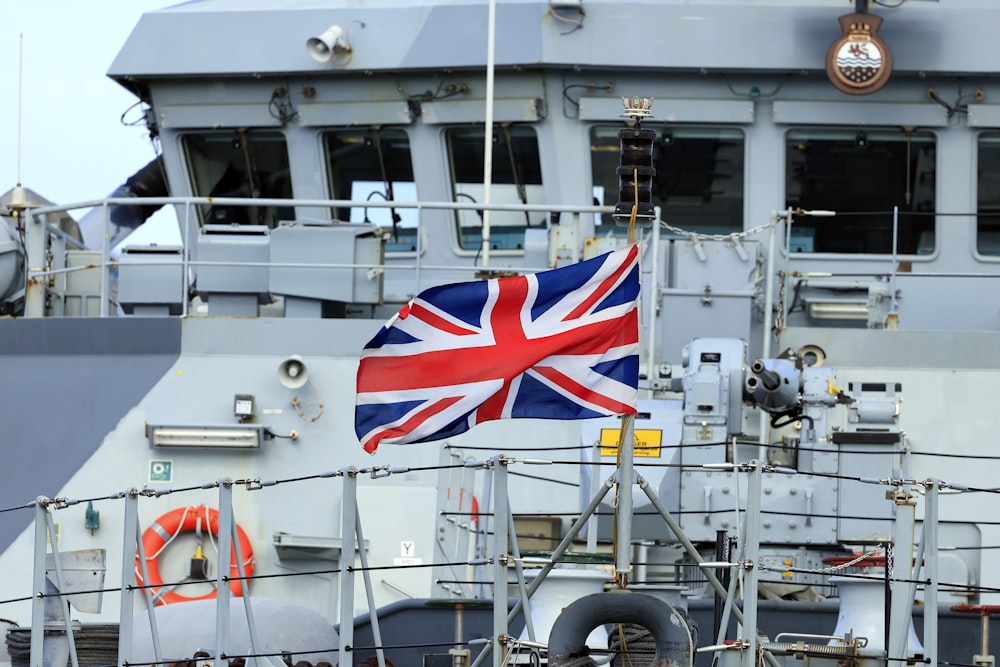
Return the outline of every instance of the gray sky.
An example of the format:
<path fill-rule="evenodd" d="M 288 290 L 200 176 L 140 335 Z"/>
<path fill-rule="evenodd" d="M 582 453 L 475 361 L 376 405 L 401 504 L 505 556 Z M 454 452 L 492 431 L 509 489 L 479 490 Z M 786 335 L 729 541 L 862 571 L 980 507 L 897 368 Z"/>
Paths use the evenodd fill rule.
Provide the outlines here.
<path fill-rule="evenodd" d="M 4 4 L 3 33 L 0 37 L 0 100 L 0 193 L 17 184 L 19 171 L 21 183 L 58 204 L 103 198 L 156 155 L 143 126 L 127 127 L 119 121 L 124 113 L 126 122 L 139 119 L 138 107 L 125 113 L 137 99 L 106 76 L 107 70 L 143 12 L 176 4 L 178 0 L 7 0 Z M 18 166 L 18 114 L 19 58 L 23 34 L 21 101 L 20 170 Z"/>

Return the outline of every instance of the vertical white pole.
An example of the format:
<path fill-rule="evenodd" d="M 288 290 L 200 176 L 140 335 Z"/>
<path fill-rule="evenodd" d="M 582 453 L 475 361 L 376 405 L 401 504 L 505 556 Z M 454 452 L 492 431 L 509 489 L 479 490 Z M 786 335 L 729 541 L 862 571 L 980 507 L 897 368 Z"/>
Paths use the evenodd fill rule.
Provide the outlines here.
<path fill-rule="evenodd" d="M 747 507 L 745 518 L 744 543 L 743 551 L 747 559 L 744 576 L 743 638 L 748 642 L 743 657 L 743 667 L 754 667 L 757 663 L 758 641 L 757 618 L 757 603 L 759 572 L 760 516 L 762 505 L 762 474 L 763 462 L 755 461 L 748 480 Z"/>
<path fill-rule="evenodd" d="M 507 461 L 501 457 L 496 457 L 494 467 L 494 582 L 494 607 L 493 611 L 494 631 L 493 667 L 505 667 L 507 658 L 505 649 L 508 626 L 508 606 L 507 602 L 508 570 L 509 525 L 506 517 L 509 512 Z"/>
<path fill-rule="evenodd" d="M 227 667 L 230 637 L 230 591 L 229 582 L 223 579 L 230 574 L 230 569 L 234 523 L 232 511 L 232 480 L 228 478 L 219 480 L 219 499 L 217 545 L 218 555 L 216 578 L 217 603 L 216 616 L 216 643 L 214 660 L 215 667 Z"/>
<path fill-rule="evenodd" d="M 891 663 L 907 656 L 908 652 L 907 642 L 912 610 L 909 600 L 909 582 L 912 578 L 913 570 L 915 506 L 912 496 L 901 488 L 897 488 L 894 494 L 896 509 L 896 517 L 894 535 L 894 557 L 893 570 L 889 573 L 892 599 L 890 614 L 889 639 L 887 647 L 887 658 Z"/>
<path fill-rule="evenodd" d="M 925 589 L 923 653 L 934 667 L 938 664 L 938 575 L 939 497 L 940 481 L 932 478 L 926 485 L 926 494 L 923 538 L 924 548 L 924 573 L 928 583 Z"/>
<path fill-rule="evenodd" d="M 339 579 L 340 585 L 340 638 L 339 665 L 353 665 L 350 652 L 354 642 L 354 565 L 357 550 L 365 548 L 357 543 L 357 469 L 351 466 L 343 469 L 343 484 L 341 530 L 341 550 Z"/>
<path fill-rule="evenodd" d="M 46 519 L 48 498 L 39 496 L 35 503 L 34 534 L 32 618 L 30 645 L 30 667 L 43 667 L 43 653 L 45 614 L 44 614 L 46 579 L 45 571 L 47 544 L 47 523 Z"/>
<path fill-rule="evenodd" d="M 635 436 L 634 431 L 634 415 L 624 415 L 623 421 L 618 468 L 618 491 L 616 516 L 615 557 L 615 571 L 617 582 L 626 582 L 631 569 L 631 546 L 633 503 L 633 464 Z"/>
<path fill-rule="evenodd" d="M 495 0 L 490 0 L 489 5 L 487 47 L 486 95 L 484 152 L 483 203 L 487 205 L 491 202 L 493 136 L 495 47 Z M 482 252 L 483 268 L 487 270 L 489 263 L 490 235 L 490 213 L 488 209 L 483 211 L 482 232 Z"/>

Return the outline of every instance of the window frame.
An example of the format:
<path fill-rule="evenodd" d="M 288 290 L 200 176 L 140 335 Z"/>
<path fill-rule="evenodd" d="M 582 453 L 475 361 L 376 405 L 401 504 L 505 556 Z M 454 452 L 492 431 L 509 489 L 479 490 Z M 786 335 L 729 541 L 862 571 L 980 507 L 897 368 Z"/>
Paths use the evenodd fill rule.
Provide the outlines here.
<path fill-rule="evenodd" d="M 291 164 L 288 138 L 281 130 L 267 127 L 246 128 L 191 128 L 180 133 L 178 139 L 182 154 L 190 191 L 194 197 L 233 197 L 232 192 L 216 192 L 225 178 L 236 178 L 234 186 L 242 189 L 249 184 L 246 180 L 249 167 L 276 180 L 283 178 L 284 192 L 280 193 L 264 189 L 262 184 L 256 195 L 252 192 L 248 195 L 235 195 L 241 199 L 294 199 L 294 192 L 291 177 Z M 237 216 L 237 221 L 226 219 L 210 219 L 213 209 L 220 215 L 226 215 L 227 207 L 209 204 L 195 206 L 199 228 L 209 224 L 250 224 L 265 225 L 272 230 L 285 221 L 294 219 L 294 210 L 291 206 L 285 207 L 270 206 L 260 207 L 252 205 L 232 207 L 232 213 Z M 231 142 L 233 151 L 240 151 L 240 155 L 228 158 L 227 165 L 219 174 L 208 180 L 204 179 L 204 171 L 211 162 L 208 153 L 198 159 L 194 156 L 195 148 L 191 143 L 197 138 L 207 139 L 210 145 L 215 137 L 226 139 Z M 258 168 L 259 160 L 250 154 L 252 141 L 263 136 L 283 147 L 283 160 L 279 159 L 275 169 L 269 173 Z M 206 193 L 202 191 L 202 181 L 212 186 Z M 233 167 L 234 160 L 241 163 L 237 169 Z M 246 222 L 238 221 L 245 216 Z M 291 217 L 282 217 L 289 212 Z"/>
<path fill-rule="evenodd" d="M 510 123 L 495 121 L 493 134 L 494 154 L 490 194 L 490 203 L 521 203 L 515 177 L 515 169 L 509 166 L 509 160 L 500 162 L 496 159 L 497 145 L 504 141 L 500 136 L 505 126 L 519 132 L 529 132 L 534 141 L 534 155 L 536 161 L 529 171 L 532 182 L 522 180 L 526 202 L 532 205 L 543 205 L 546 199 L 546 194 L 541 156 L 541 144 L 535 123 L 525 122 Z M 483 186 L 482 178 L 484 154 L 470 156 L 471 164 L 478 164 L 478 178 L 474 181 L 456 181 L 455 156 L 451 135 L 458 132 L 480 133 L 480 146 L 485 143 L 485 123 L 473 124 L 459 124 L 442 127 L 440 136 L 444 154 L 446 180 L 452 201 L 459 203 L 470 198 L 477 203 L 483 203 L 472 193 L 463 193 L 456 188 L 460 184 L 479 188 L 475 193 L 481 195 Z M 496 219 L 500 216 L 507 216 L 513 219 L 526 215 L 519 212 L 492 211 L 490 215 L 491 221 L 491 242 L 490 255 L 513 257 L 524 255 L 527 243 L 524 232 L 529 229 L 548 229 L 549 223 L 547 214 L 542 220 L 533 219 L 532 224 L 510 225 L 498 225 Z M 454 233 L 452 244 L 454 251 L 461 256 L 476 257 L 482 252 L 482 238 L 480 232 L 474 245 L 464 245 L 462 228 L 471 228 L 476 225 L 463 225 L 462 221 L 478 214 L 473 211 L 455 211 L 451 227 Z M 520 239 L 520 247 L 492 247 L 497 238 L 494 232 L 502 228 L 521 229 L 520 233 L 515 232 L 510 235 L 511 239 Z M 515 201 L 510 202 L 497 201 L 497 195 L 505 192 L 497 189 L 513 185 Z M 510 183 L 497 178 L 499 168 L 501 176 L 509 172 Z M 529 216 L 540 216 L 541 212 L 531 212 Z"/>
<path fill-rule="evenodd" d="M 845 140 L 862 141 L 866 142 L 864 146 L 857 146 L 856 151 L 871 150 L 870 142 L 873 135 L 882 143 L 897 143 L 904 146 L 916 135 L 927 139 L 926 145 L 933 149 L 931 185 L 925 186 L 931 197 L 930 211 L 906 210 L 900 207 L 900 221 L 904 214 L 913 214 L 921 218 L 925 216 L 930 225 L 929 231 L 934 243 L 927 251 L 921 251 L 921 232 L 918 220 L 911 235 L 916 249 L 911 253 L 892 248 L 893 229 L 892 204 L 884 214 L 890 216 L 884 232 L 888 234 L 887 247 L 884 252 L 818 250 L 796 252 L 797 243 L 806 244 L 805 239 L 796 241 L 794 233 L 796 222 L 792 226 L 788 238 L 792 256 L 832 258 L 879 257 L 905 257 L 909 260 L 925 260 L 936 256 L 939 252 L 937 240 L 938 218 L 937 203 L 938 195 L 937 187 L 939 132 L 932 128 L 912 129 L 908 138 L 905 128 L 896 126 L 836 126 L 823 125 L 807 126 L 803 125 L 787 128 L 783 134 L 782 152 L 783 156 L 784 201 L 786 207 L 796 208 L 802 203 L 792 204 L 790 190 L 792 165 L 789 159 L 790 144 L 796 140 L 795 134 L 812 134 L 805 139 L 830 141 L 832 137 L 843 135 Z M 910 177 L 909 192 L 913 206 L 917 206 L 918 191 L 914 185 L 920 181 L 920 173 L 916 170 L 908 171 L 904 163 L 902 187 L 907 188 L 906 175 Z M 845 220 L 849 219 L 848 213 L 855 212 L 839 208 L 840 216 L 803 219 L 811 229 L 840 217 Z M 920 159 L 912 143 L 905 151 L 912 163 Z M 801 206 L 808 209 L 839 210 L 819 203 Z M 873 209 L 857 211 L 859 215 L 865 213 L 881 213 Z M 886 175 L 886 179 L 899 178 L 898 172 Z M 903 240 L 897 231 L 897 248 Z M 800 230 L 805 225 L 800 221 Z M 811 240 L 815 244 L 815 234 Z M 894 141 L 898 135 L 899 141 Z"/>
<path fill-rule="evenodd" d="M 699 123 L 671 124 L 653 121 L 642 124 L 644 129 L 655 129 L 658 134 L 657 142 L 664 141 L 668 134 L 672 141 L 694 138 L 730 142 L 739 146 L 741 162 L 738 177 L 732 180 L 738 191 L 739 204 L 730 207 L 730 213 L 738 210 L 738 221 L 734 224 L 723 227 L 708 227 L 669 220 L 671 207 L 683 207 L 687 205 L 683 200 L 668 206 L 669 192 L 665 198 L 657 194 L 657 181 L 654 175 L 652 204 L 661 208 L 661 221 L 672 227 L 697 234 L 714 235 L 719 234 L 726 235 L 742 233 L 746 228 L 747 213 L 746 208 L 747 168 L 748 146 L 750 133 L 745 127 L 728 124 L 713 124 Z M 617 133 L 623 127 L 621 123 L 595 122 L 588 125 L 587 138 L 591 155 L 590 166 L 593 195 L 602 205 L 615 206 L 618 200 L 618 177 L 615 170 L 619 166 L 620 155 Z M 595 142 L 595 133 L 605 129 L 614 131 L 614 150 L 608 150 L 614 157 L 602 171 L 606 176 L 598 180 L 594 155 L 598 146 Z M 616 225 L 610 214 L 596 216 L 595 227 L 599 235 L 611 231 L 616 236 L 625 236 L 628 228 Z M 687 237 L 686 233 L 671 231 L 668 226 L 662 233 L 664 237 Z M 654 145 L 653 166 L 657 166 L 656 145 Z M 599 188 L 603 188 L 604 202 L 597 196 Z M 690 195 L 674 195 L 686 200 L 693 199 Z M 599 182 L 614 183 L 613 189 Z M 727 212 L 723 211 L 718 214 L 725 217 Z M 696 137 L 702 133 L 705 137 Z"/>

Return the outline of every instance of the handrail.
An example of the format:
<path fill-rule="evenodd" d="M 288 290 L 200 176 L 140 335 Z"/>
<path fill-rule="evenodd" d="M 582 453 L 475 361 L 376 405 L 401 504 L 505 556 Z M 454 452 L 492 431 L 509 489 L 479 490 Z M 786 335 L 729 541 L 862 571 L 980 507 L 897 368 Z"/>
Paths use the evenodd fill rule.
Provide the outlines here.
<path fill-rule="evenodd" d="M 473 202 L 380 201 L 325 199 L 251 198 L 174 196 L 142 198 L 122 197 L 76 202 L 71 204 L 42 206 L 30 209 L 25 213 L 29 217 L 84 208 L 94 208 L 106 205 L 171 205 L 220 205 L 245 206 L 322 207 L 336 208 L 359 207 L 377 208 L 494 211 L 582 213 L 613 213 L 615 207 L 600 205 L 533 204 L 509 204 Z M 350 224 L 342 221 L 329 220 L 330 224 Z"/>
<path fill-rule="evenodd" d="M 350 207 L 467 211 L 483 212 L 488 210 L 518 212 L 570 213 L 578 221 L 580 214 L 600 214 L 613 212 L 611 206 L 573 205 L 515 204 L 443 201 L 437 202 L 389 202 L 329 199 L 235 198 L 177 196 L 144 198 L 116 197 L 57 205 L 41 206 L 27 211 L 26 232 L 31 240 L 24 244 L 27 252 L 26 273 L 26 315 L 31 316 L 45 316 L 44 295 L 65 293 L 46 283 L 53 277 L 97 268 L 101 270 L 100 317 L 108 316 L 112 298 L 107 270 L 116 268 L 121 260 L 107 242 L 114 227 L 111 217 L 112 207 L 118 205 L 175 206 L 177 210 L 177 223 L 182 239 L 180 247 L 184 295 L 189 291 L 189 269 L 193 267 L 218 266 L 265 266 L 273 268 L 333 269 L 416 270 L 418 282 L 421 271 L 442 270 L 474 273 L 483 267 L 447 265 L 426 265 L 420 257 L 424 224 L 418 217 L 414 230 L 417 236 L 418 252 L 414 262 L 391 255 L 394 261 L 375 264 L 335 263 L 250 263 L 242 261 L 224 262 L 200 261 L 191 257 L 192 207 L 214 205 L 242 207 L 260 206 L 345 208 Z M 41 225 L 50 214 L 66 212 L 84 208 L 102 208 L 103 231 L 100 247 L 91 249 L 100 252 L 102 260 L 77 267 L 66 266 L 64 258 L 46 259 L 44 235 L 59 234 L 51 224 Z M 276 228 L 315 227 L 343 227 L 363 224 L 332 219 L 297 219 L 289 221 L 280 221 Z M 163 266 L 176 264 L 172 259 L 149 257 L 142 263 L 149 266 Z M 524 266 L 514 270 L 534 272 L 552 268 L 547 266 Z M 188 315 L 188 299 L 183 297 L 182 315 Z"/>

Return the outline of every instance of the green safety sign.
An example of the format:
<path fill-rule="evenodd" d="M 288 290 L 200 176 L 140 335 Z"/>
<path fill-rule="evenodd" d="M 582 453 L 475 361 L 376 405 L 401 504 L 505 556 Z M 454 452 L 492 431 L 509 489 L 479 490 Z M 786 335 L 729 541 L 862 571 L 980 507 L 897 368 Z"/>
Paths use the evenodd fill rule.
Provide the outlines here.
<path fill-rule="evenodd" d="M 172 482 L 172 460 L 155 460 L 150 460 L 148 480 L 151 483 L 168 483 Z"/>

